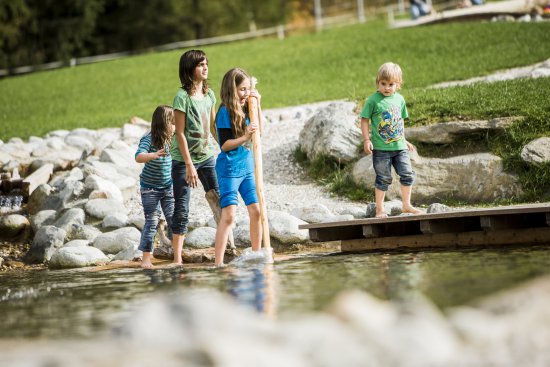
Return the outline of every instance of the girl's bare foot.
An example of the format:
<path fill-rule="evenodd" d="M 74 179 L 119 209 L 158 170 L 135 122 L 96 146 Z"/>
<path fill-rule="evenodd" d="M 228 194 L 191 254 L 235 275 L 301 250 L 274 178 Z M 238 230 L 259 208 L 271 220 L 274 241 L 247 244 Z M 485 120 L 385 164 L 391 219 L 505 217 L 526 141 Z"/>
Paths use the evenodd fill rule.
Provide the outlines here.
<path fill-rule="evenodd" d="M 152 256 L 150 252 L 143 252 L 143 256 L 141 266 L 144 269 L 152 269 L 153 267 L 152 260 Z"/>
<path fill-rule="evenodd" d="M 418 214 L 422 214 L 425 213 L 421 210 L 411 206 L 409 207 L 403 208 L 402 213 Z"/>
<path fill-rule="evenodd" d="M 381 211 L 383 212 L 377 212 L 375 216 L 375 218 L 387 218 L 388 216 L 385 212 Z"/>

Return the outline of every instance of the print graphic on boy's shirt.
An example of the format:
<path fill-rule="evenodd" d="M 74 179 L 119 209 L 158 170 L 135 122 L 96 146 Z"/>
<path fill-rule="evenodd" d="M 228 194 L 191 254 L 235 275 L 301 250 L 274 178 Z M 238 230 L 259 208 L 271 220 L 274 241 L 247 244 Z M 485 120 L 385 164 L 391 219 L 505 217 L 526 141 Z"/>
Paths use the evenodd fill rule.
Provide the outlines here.
<path fill-rule="evenodd" d="M 401 140 L 403 136 L 404 130 L 404 126 L 400 107 L 396 105 L 391 105 L 388 109 L 380 113 L 380 122 L 378 126 L 378 132 L 379 134 L 386 144 Z"/>

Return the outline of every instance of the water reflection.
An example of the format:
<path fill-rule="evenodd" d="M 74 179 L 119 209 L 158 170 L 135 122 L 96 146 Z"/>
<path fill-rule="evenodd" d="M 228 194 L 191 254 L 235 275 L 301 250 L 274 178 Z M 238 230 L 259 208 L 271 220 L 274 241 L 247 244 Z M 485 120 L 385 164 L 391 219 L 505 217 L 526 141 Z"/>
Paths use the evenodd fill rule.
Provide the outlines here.
<path fill-rule="evenodd" d="M 241 304 L 249 306 L 259 312 L 263 313 L 272 318 L 276 315 L 276 304 L 274 264 L 261 264 L 240 268 L 225 268 L 224 272 L 227 276 L 227 292 L 231 295 Z"/>
<path fill-rule="evenodd" d="M 95 336 L 117 327 L 140 305 L 163 292 L 174 292 L 181 289 L 196 288 L 215 289 L 231 295 L 240 303 L 274 318 L 294 317 L 298 314 L 325 308 L 340 291 L 357 288 L 384 300 L 405 300 L 419 291 L 441 308 L 464 304 L 482 296 L 501 290 L 550 271 L 550 246 L 537 246 L 530 248 L 511 248 L 450 251 L 421 251 L 413 253 L 382 253 L 306 256 L 276 263 L 229 267 L 222 270 L 207 266 L 188 266 L 176 268 L 161 268 L 144 271 L 138 268 L 95 271 L 86 270 L 26 271 L 0 273 L 0 338 L 22 337 L 63 338 Z"/>

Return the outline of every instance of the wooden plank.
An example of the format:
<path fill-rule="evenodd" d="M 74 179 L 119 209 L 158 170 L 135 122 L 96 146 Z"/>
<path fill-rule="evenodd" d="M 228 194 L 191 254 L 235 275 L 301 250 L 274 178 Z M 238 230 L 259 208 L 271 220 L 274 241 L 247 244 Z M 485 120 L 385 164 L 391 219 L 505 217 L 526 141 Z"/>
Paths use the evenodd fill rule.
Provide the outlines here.
<path fill-rule="evenodd" d="M 367 225 L 381 223 L 406 222 L 411 222 L 423 220 L 429 220 L 453 218 L 466 217 L 475 217 L 491 215 L 497 216 L 500 215 L 521 214 L 534 213 L 550 213 L 550 203 L 532 204 L 491 208 L 475 209 L 469 209 L 453 211 L 441 213 L 435 213 L 415 215 L 398 216 L 379 219 L 380 218 L 357 219 L 349 221 L 329 222 L 300 225 L 299 229 L 322 228 L 356 225 Z"/>
<path fill-rule="evenodd" d="M 368 239 L 361 239 L 345 240 L 341 241 L 341 252 L 353 252 L 373 250 L 381 250 L 405 248 L 453 248 L 479 246 L 520 245 L 537 245 L 550 243 L 550 227 L 542 227 L 540 228 L 517 229 L 497 231 L 477 231 L 457 233 L 441 233 L 420 235 L 387 237 Z"/>

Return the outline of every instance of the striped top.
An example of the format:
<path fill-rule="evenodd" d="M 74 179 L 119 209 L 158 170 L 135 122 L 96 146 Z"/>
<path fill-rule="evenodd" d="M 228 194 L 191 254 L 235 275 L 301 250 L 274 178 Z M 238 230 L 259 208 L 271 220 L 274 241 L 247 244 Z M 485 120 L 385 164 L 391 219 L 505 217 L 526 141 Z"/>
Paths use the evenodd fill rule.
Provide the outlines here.
<path fill-rule="evenodd" d="M 140 183 L 141 187 L 148 188 L 164 189 L 169 188 L 172 184 L 171 170 L 172 160 L 170 153 L 170 149 L 168 145 L 166 145 L 165 150 L 167 154 L 166 156 L 151 160 L 146 163 L 140 175 Z M 141 153 L 150 153 L 158 151 L 152 144 L 152 138 L 150 130 L 140 140 L 135 156 L 136 157 Z"/>

